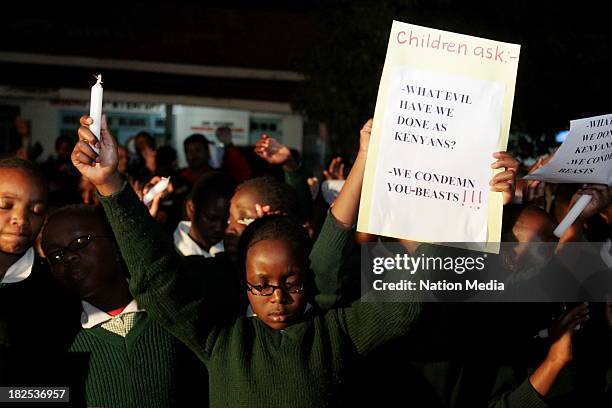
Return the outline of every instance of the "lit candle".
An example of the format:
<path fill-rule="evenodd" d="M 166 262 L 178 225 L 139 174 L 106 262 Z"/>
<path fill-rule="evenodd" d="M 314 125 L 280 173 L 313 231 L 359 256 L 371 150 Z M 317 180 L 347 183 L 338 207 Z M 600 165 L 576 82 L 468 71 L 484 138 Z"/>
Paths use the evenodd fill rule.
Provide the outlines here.
<path fill-rule="evenodd" d="M 103 93 L 102 82 L 102 78 L 101 74 L 96 76 L 97 82 L 93 85 L 91 89 L 90 112 L 89 116 L 93 119 L 93 123 L 90 127 L 91 132 L 95 135 L 99 141 L 101 136 L 100 133 L 101 125 L 102 107 Z M 99 153 L 98 149 L 92 146 L 96 153 Z"/>

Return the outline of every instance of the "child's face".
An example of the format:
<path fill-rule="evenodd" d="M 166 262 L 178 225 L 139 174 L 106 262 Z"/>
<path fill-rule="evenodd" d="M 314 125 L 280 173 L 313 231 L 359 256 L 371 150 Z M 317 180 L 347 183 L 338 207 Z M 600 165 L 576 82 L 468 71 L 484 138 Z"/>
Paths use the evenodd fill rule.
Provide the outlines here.
<path fill-rule="evenodd" d="M 555 243 L 557 240 L 553 233 L 555 226 L 552 220 L 544 213 L 529 209 L 521 212 L 512 229 L 512 232 L 518 243 L 513 249 L 513 262 L 519 269 L 528 267 L 541 266 L 547 263 L 552 257 L 554 253 Z"/>
<path fill-rule="evenodd" d="M 208 145 L 203 143 L 197 142 L 188 143 L 185 147 L 185 151 L 186 159 L 190 168 L 199 169 L 207 165 L 209 158 L 209 149 Z"/>
<path fill-rule="evenodd" d="M 198 235 L 208 246 L 212 246 L 224 239 L 225 230 L 227 225 L 229 206 L 229 198 L 221 196 L 211 197 L 202 204 L 202 208 L 196 209 L 193 220 L 193 225 L 197 230 Z"/>
<path fill-rule="evenodd" d="M 262 204 L 262 198 L 253 188 L 247 187 L 240 190 L 234 194 L 230 202 L 228 225 L 225 230 L 226 237 L 226 251 L 235 249 L 231 247 L 237 245 L 237 240 L 248 225 L 248 220 L 253 220 L 257 218 L 255 204 Z"/>
<path fill-rule="evenodd" d="M 288 242 L 280 240 L 265 240 L 257 243 L 248 249 L 246 261 L 246 271 L 247 287 L 251 288 L 247 293 L 253 311 L 261 321 L 273 329 L 280 330 L 295 322 L 303 315 L 307 302 L 307 298 L 305 289 L 306 271 L 304 263 L 305 257 L 294 250 Z M 257 295 L 259 289 L 265 290 L 265 285 L 281 286 L 282 288 L 275 288 L 270 296 Z"/>
<path fill-rule="evenodd" d="M 0 251 L 12 254 L 21 254 L 31 247 L 43 224 L 47 200 L 47 191 L 40 180 L 19 169 L 10 169 L 2 168 L 0 172 Z"/>
<path fill-rule="evenodd" d="M 118 260 L 118 254 L 113 238 L 105 228 L 103 224 L 93 216 L 70 216 L 66 214 L 61 214 L 51 219 L 44 231 L 42 242 L 42 249 L 51 266 L 51 271 L 55 279 L 66 289 L 81 299 L 86 299 L 103 294 L 105 290 L 112 290 L 114 283 L 119 279 L 123 279 Z"/>
<path fill-rule="evenodd" d="M 518 217 L 512 229 L 512 231 L 518 242 L 522 243 L 545 242 L 555 242 L 558 240 L 553 233 L 555 226 L 551 219 L 544 213 L 528 210 L 524 210 Z"/>

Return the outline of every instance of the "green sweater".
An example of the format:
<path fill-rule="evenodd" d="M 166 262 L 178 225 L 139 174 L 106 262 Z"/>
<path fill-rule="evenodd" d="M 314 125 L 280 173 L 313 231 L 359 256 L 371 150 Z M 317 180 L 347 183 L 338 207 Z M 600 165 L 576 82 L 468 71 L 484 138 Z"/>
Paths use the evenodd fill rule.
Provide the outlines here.
<path fill-rule="evenodd" d="M 199 388 L 195 393 L 194 382 L 206 381 L 207 376 L 203 366 L 194 364 L 190 360 L 197 361 L 192 354 L 178 341 L 144 312 L 138 315 L 136 324 L 124 338 L 98 326 L 90 329 L 82 329 L 77 335 L 69 350 L 72 355 L 72 361 L 81 361 L 81 369 L 86 371 L 73 377 L 82 376 L 85 382 L 83 391 L 86 399 L 87 406 L 120 407 L 163 407 L 182 406 L 184 402 L 189 401 L 186 394 L 190 393 L 191 400 L 201 406 L 206 404 L 208 395 Z"/>
<path fill-rule="evenodd" d="M 196 285 L 183 270 L 186 261 L 176 253 L 171 240 L 152 219 L 132 191 L 124 187 L 118 194 L 101 200 L 118 241 L 119 246 L 131 274 L 130 290 L 142 307 L 172 333 L 194 351 L 207 366 L 209 373 L 210 406 L 215 407 L 321 407 L 342 405 L 350 389 L 345 379 L 359 356 L 366 354 L 378 346 L 409 332 L 420 314 L 421 306 L 418 302 L 402 303 L 379 303 L 357 302 L 350 307 L 306 314 L 303 320 L 282 331 L 271 330 L 258 319 L 240 316 L 230 320 L 220 318 L 222 314 L 206 296 L 212 292 Z M 332 222 L 327 222 L 319 238 L 319 248 L 324 249 L 331 264 L 337 263 L 351 243 L 350 232 L 340 229 Z M 215 287 L 215 282 L 209 282 L 209 287 Z"/>

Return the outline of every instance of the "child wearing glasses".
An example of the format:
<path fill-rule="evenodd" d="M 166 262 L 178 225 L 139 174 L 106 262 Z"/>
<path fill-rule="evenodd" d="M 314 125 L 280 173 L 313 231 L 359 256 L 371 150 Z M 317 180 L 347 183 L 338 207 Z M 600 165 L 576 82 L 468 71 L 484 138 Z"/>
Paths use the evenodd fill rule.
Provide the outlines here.
<path fill-rule="evenodd" d="M 351 390 L 346 380 L 353 362 L 379 345 L 410 331 L 420 313 L 420 303 L 355 303 L 350 307 L 323 312 L 308 308 L 312 278 L 309 272 L 307 234 L 298 223 L 282 217 L 265 217 L 252 223 L 242 234 L 239 253 L 244 261 L 247 294 L 255 317 L 239 315 L 229 319 L 218 319 L 222 311 L 212 294 L 224 291 L 213 279 L 202 289 L 193 284 L 185 260 L 174 251 L 172 242 L 154 222 L 136 197 L 117 175 L 116 168 L 117 159 L 115 141 L 105 131 L 99 143 L 88 129 L 92 119 L 83 116 L 79 133 L 81 140 L 73 152 L 73 163 L 96 187 L 131 275 L 130 290 L 137 300 L 151 315 L 195 352 L 209 369 L 210 402 L 213 407 L 240 406 L 323 406 L 340 405 Z M 352 244 L 352 227 L 356 218 L 371 126 L 369 121 L 361 131 L 360 152 L 345 186 L 332 211 L 332 221 L 327 223 L 315 245 L 323 247 L 330 259 L 347 252 Z M 99 157 L 91 148 L 90 143 L 100 148 Z M 317 276 L 321 285 L 327 276 Z"/>
<path fill-rule="evenodd" d="M 16 158 L 0 159 L 0 385 L 41 385 L 48 386 L 62 382 L 62 352 L 72 333 L 68 318 L 71 311 L 71 304 L 52 280 L 47 267 L 37 256 L 33 247 L 36 238 L 42 226 L 47 206 L 47 185 L 41 172 L 33 163 Z"/>
<path fill-rule="evenodd" d="M 43 229 L 41 247 L 51 267 L 52 275 L 62 287 L 81 301 L 82 308 L 79 331 L 69 349 L 72 354 L 86 360 L 74 367 L 86 367 L 86 371 L 73 373 L 73 378 L 85 379 L 84 392 L 86 406 L 139 407 L 157 407 L 182 406 L 188 401 L 205 405 L 208 396 L 195 386 L 208 380 L 205 369 L 185 346 L 153 320 L 130 294 L 124 266 L 114 239 L 113 233 L 101 209 L 82 205 L 76 205 L 61 208 L 50 214 Z M 75 391 L 73 382 L 71 394 Z"/>

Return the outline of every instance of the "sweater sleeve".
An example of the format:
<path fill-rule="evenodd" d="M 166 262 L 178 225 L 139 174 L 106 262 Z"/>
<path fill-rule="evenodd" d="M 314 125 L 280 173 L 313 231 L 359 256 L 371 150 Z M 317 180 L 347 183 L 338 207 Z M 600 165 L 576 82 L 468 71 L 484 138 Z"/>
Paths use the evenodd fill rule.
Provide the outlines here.
<path fill-rule="evenodd" d="M 339 318 L 341 326 L 354 346 L 358 354 L 366 355 L 376 348 L 408 334 L 415 328 L 422 311 L 422 305 L 416 298 L 411 301 L 407 299 L 397 302 L 367 301 L 362 298 L 347 308 L 338 309 Z"/>
<path fill-rule="evenodd" d="M 353 247 L 353 229 L 342 228 L 329 211 L 317 240 L 314 245 L 310 255 L 311 267 L 314 273 L 316 290 L 315 299 L 315 303 L 322 309 L 328 309 L 338 305 L 343 298 L 346 285 L 347 275 L 346 270 L 343 266 Z"/>
<path fill-rule="evenodd" d="M 497 391 L 507 383 L 508 372 L 512 370 L 506 367 L 500 369 L 493 393 L 493 397 L 489 400 L 488 408 L 545 408 L 549 406 L 533 387 L 527 378 L 518 386 L 510 390 L 501 393 Z"/>
<path fill-rule="evenodd" d="M 155 319 L 170 332 L 189 347 L 200 359 L 205 359 L 214 342 L 215 337 L 209 305 L 205 302 L 206 294 L 206 287 L 214 287 L 214 281 L 209 284 L 196 284 L 188 277 L 193 274 L 189 269 L 191 265 L 190 258 L 184 258 L 176 252 L 171 237 L 167 236 L 159 224 L 151 218 L 146 208 L 131 189 L 124 183 L 123 187 L 117 194 L 107 197 L 100 196 L 100 199 L 112 228 L 117 242 L 130 274 L 130 291 L 140 305 Z M 211 281 L 220 276 L 217 258 L 201 259 L 199 266 L 206 268 L 200 275 L 209 276 Z"/>

